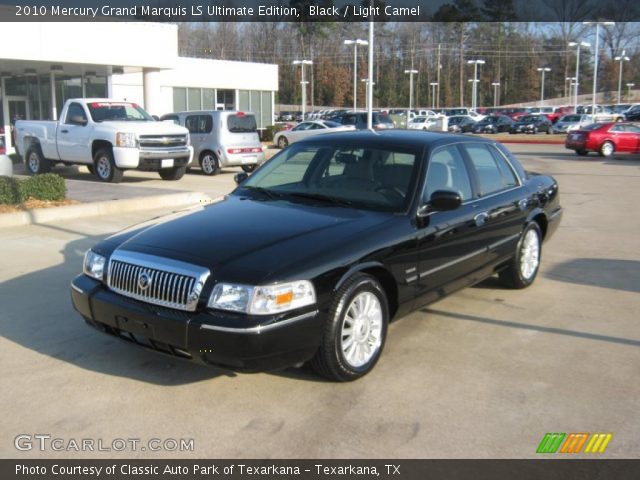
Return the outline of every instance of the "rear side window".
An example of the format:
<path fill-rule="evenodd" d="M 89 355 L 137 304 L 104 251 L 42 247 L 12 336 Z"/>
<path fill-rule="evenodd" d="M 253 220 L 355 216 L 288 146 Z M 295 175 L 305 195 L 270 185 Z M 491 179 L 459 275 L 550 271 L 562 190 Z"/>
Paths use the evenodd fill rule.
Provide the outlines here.
<path fill-rule="evenodd" d="M 191 134 L 206 134 L 211 132 L 213 127 L 212 117 L 209 115 L 191 115 L 186 117 L 185 122 L 185 126 Z"/>
<path fill-rule="evenodd" d="M 257 127 L 256 120 L 254 115 L 242 114 L 238 113 L 227 116 L 227 127 L 229 132 L 236 133 L 240 133 L 257 132 Z"/>
<path fill-rule="evenodd" d="M 479 186 L 480 195 L 484 196 L 514 187 L 518 185 L 515 175 L 504 158 L 491 146 L 482 144 L 467 144 L 463 146 L 467 153 L 475 170 Z"/>

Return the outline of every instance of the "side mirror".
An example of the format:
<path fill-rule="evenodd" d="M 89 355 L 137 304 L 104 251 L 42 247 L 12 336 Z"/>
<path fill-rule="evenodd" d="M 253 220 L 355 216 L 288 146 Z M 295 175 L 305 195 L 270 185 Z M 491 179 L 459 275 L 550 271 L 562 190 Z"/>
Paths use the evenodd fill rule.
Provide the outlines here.
<path fill-rule="evenodd" d="M 244 172 L 240 172 L 236 174 L 235 173 L 234 180 L 237 185 L 239 185 L 245 181 L 248 178 L 248 174 Z"/>
<path fill-rule="evenodd" d="M 418 217 L 426 217 L 435 212 L 442 211 L 449 211 L 454 210 L 460 207 L 462 203 L 462 200 L 460 196 L 457 192 L 446 190 L 437 190 L 431 195 L 429 203 L 418 208 Z"/>
<path fill-rule="evenodd" d="M 71 123 L 75 125 L 79 125 L 84 126 L 88 123 L 86 118 L 80 115 L 72 115 L 70 118 Z"/>

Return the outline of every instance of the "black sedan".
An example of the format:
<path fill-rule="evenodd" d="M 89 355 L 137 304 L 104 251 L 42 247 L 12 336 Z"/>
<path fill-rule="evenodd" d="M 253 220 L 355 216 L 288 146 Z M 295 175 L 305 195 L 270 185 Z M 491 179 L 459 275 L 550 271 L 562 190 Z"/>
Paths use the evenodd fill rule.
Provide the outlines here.
<path fill-rule="evenodd" d="M 544 132 L 550 134 L 553 126 L 552 122 L 548 119 L 546 115 L 524 115 L 510 127 L 510 134 L 522 133 L 535 134 L 540 132 Z"/>
<path fill-rule="evenodd" d="M 237 174 L 238 187 L 223 199 L 193 212 L 184 212 L 151 226 L 138 226 L 101 241 L 86 253 L 82 273 L 71 282 L 72 304 L 91 327 L 122 339 L 178 357 L 239 370 L 262 371 L 310 362 L 318 373 L 336 381 L 352 381 L 371 371 L 381 355 L 391 321 L 455 291 L 496 274 L 508 288 L 525 288 L 536 279 L 540 263 L 542 242 L 554 233 L 561 217 L 557 182 L 552 177 L 526 172 L 504 145 L 485 139 L 442 133 L 381 131 L 320 135 L 294 144 L 273 157 L 250 176 Z"/>
<path fill-rule="evenodd" d="M 468 133 L 472 131 L 477 122 L 471 117 L 467 115 L 458 115 L 454 116 L 448 117 L 448 131 L 455 133 Z"/>
<path fill-rule="evenodd" d="M 473 133 L 490 133 L 509 132 L 514 123 L 512 119 L 505 115 L 491 115 L 493 116 L 488 116 L 476 123 L 473 127 Z"/>

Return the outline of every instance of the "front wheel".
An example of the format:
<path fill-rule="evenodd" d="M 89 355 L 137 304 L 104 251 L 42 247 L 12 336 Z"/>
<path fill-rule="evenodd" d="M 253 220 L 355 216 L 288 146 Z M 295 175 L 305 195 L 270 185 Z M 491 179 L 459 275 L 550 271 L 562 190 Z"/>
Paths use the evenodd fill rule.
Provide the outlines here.
<path fill-rule="evenodd" d="M 599 152 L 600 156 L 605 157 L 609 157 L 614 153 L 615 149 L 615 148 L 612 142 L 608 141 L 605 141 L 601 146 Z"/>
<path fill-rule="evenodd" d="M 329 312 L 329 317 L 323 333 L 320 346 L 315 356 L 311 361 L 311 365 L 318 374 L 332 380 L 343 382 L 356 380 L 370 372 L 378 361 L 384 347 L 389 319 L 388 304 L 385 293 L 381 285 L 374 277 L 364 274 L 357 274 L 351 278 L 337 291 Z"/>
<path fill-rule="evenodd" d="M 244 172 L 249 173 L 253 172 L 257 167 L 257 164 L 251 164 L 247 165 L 242 165 L 241 167 Z"/>
<path fill-rule="evenodd" d="M 212 152 L 206 152 L 201 155 L 200 161 L 200 165 L 202 172 L 206 175 L 215 175 L 219 174 L 221 170 L 218 158 Z"/>
<path fill-rule="evenodd" d="M 168 168 L 159 170 L 160 177 L 164 180 L 170 181 L 174 181 L 178 180 L 182 178 L 186 172 L 186 166 L 180 166 L 178 167 Z"/>
<path fill-rule="evenodd" d="M 112 183 L 119 183 L 122 179 L 124 171 L 116 166 L 111 149 L 99 149 L 94 156 L 94 169 L 96 177 L 103 182 Z"/>
<path fill-rule="evenodd" d="M 518 289 L 525 288 L 532 284 L 537 275 L 539 268 L 541 253 L 541 232 L 537 222 L 531 222 L 525 228 L 517 245 L 515 255 L 507 267 L 499 273 L 499 277 L 502 283 L 509 288 Z"/>
<path fill-rule="evenodd" d="M 39 145 L 34 145 L 28 149 L 25 155 L 26 165 L 27 170 L 29 174 L 33 175 L 45 173 L 50 172 L 52 166 L 50 161 L 45 158 Z"/>

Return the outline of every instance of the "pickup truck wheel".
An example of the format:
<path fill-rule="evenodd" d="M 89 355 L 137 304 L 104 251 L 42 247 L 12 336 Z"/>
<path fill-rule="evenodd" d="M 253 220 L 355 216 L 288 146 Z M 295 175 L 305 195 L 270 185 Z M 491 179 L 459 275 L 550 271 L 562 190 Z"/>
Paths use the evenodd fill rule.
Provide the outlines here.
<path fill-rule="evenodd" d="M 242 165 L 241 167 L 244 172 L 249 173 L 253 172 L 257 167 L 257 164 L 251 164 L 247 165 Z"/>
<path fill-rule="evenodd" d="M 502 284 L 509 288 L 518 289 L 525 288 L 532 284 L 537 275 L 539 268 L 541 253 L 541 232 L 537 222 L 531 222 L 526 227 L 523 232 L 517 245 L 514 257 L 506 269 L 502 270 L 499 274 L 499 278 Z"/>
<path fill-rule="evenodd" d="M 42 153 L 41 149 L 39 145 L 32 145 L 27 151 L 25 155 L 25 162 L 28 173 L 32 175 L 40 174 L 49 172 L 52 166 L 50 161 L 45 158 Z"/>
<path fill-rule="evenodd" d="M 103 182 L 114 183 L 119 183 L 122 179 L 124 171 L 116 166 L 113 157 L 113 152 L 109 149 L 99 149 L 94 156 L 94 169 L 96 177 Z"/>
<path fill-rule="evenodd" d="M 221 170 L 219 161 L 215 154 L 211 152 L 204 152 L 201 156 L 200 161 L 200 165 L 202 172 L 206 175 L 215 175 L 219 174 Z"/>
<path fill-rule="evenodd" d="M 331 306 L 319 349 L 310 364 L 317 373 L 331 380 L 343 382 L 356 380 L 371 371 L 381 355 L 385 342 L 389 318 L 387 298 L 381 285 L 374 277 L 364 274 L 357 274 L 349 279 L 337 292 Z"/>
<path fill-rule="evenodd" d="M 164 180 L 173 181 L 178 180 L 182 178 L 186 172 L 186 166 L 177 167 L 162 169 L 159 172 L 160 177 Z"/>

